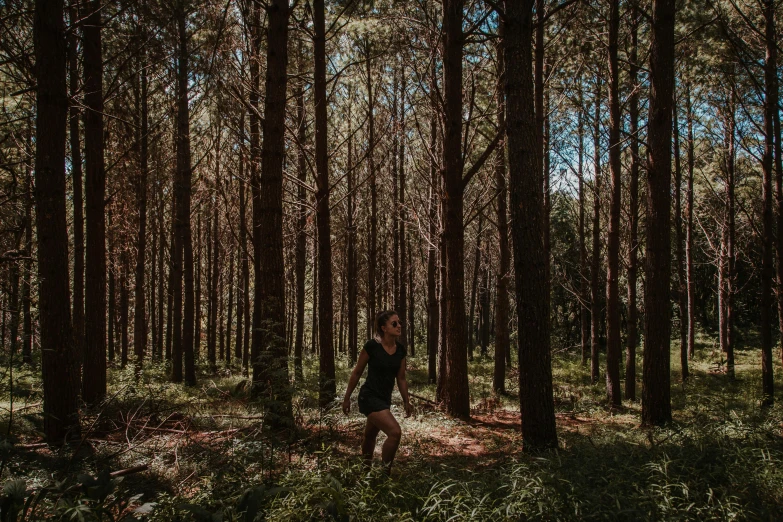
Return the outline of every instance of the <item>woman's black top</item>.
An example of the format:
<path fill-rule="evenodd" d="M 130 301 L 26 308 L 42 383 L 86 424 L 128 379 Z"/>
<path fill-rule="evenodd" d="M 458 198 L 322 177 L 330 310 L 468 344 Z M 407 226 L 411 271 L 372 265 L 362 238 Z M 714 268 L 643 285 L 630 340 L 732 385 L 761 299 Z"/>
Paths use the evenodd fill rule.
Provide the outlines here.
<path fill-rule="evenodd" d="M 367 352 L 369 357 L 367 378 L 360 389 L 358 400 L 359 409 L 362 414 L 367 415 L 373 412 L 390 408 L 393 388 L 401 363 L 407 354 L 404 346 L 397 341 L 395 353 L 390 355 L 376 339 L 370 339 L 362 348 Z"/>

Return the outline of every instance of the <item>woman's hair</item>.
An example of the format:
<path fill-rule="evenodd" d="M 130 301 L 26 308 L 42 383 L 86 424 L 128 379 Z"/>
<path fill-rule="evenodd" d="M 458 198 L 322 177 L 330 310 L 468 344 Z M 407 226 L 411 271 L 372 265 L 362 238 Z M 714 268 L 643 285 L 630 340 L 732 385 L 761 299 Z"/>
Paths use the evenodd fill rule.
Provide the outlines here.
<path fill-rule="evenodd" d="M 384 335 L 382 328 L 388 321 L 393 315 L 398 315 L 396 311 L 392 310 L 387 310 L 379 313 L 376 318 L 375 325 L 375 332 L 378 338 L 382 339 Z"/>

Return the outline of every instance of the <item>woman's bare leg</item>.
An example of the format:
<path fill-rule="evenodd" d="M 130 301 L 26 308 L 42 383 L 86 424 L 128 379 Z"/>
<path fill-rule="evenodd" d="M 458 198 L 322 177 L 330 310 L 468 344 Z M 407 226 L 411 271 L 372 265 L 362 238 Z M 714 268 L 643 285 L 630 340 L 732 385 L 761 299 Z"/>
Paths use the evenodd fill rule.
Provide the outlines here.
<path fill-rule="evenodd" d="M 380 429 L 371 422 L 368 417 L 364 432 L 364 436 L 361 447 L 362 455 L 365 461 L 365 465 L 369 467 L 373 458 L 374 451 L 376 443 L 377 436 L 380 431 Z"/>
<path fill-rule="evenodd" d="M 387 438 L 382 447 L 382 460 L 387 469 L 388 474 L 400 443 L 401 435 L 401 428 L 389 409 L 380 411 L 371 413 L 367 418 L 371 423 L 386 434 Z"/>

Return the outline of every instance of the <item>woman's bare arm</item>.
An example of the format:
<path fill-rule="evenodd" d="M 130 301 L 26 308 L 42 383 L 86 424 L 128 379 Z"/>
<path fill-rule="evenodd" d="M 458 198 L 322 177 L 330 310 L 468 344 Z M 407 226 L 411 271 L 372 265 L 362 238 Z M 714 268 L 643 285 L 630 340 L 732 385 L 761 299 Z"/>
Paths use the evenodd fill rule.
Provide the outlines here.
<path fill-rule="evenodd" d="M 350 376 L 345 395 L 343 405 L 343 410 L 346 415 L 350 410 L 350 399 L 351 395 L 359 381 L 369 360 L 369 355 L 366 350 L 362 349 L 359 355 L 358 361 Z"/>
<path fill-rule="evenodd" d="M 400 368 L 396 377 L 398 388 L 403 399 L 404 404 L 406 413 L 406 417 L 410 416 L 412 409 L 410 404 L 410 400 L 406 376 L 406 367 L 407 357 L 401 361 Z"/>

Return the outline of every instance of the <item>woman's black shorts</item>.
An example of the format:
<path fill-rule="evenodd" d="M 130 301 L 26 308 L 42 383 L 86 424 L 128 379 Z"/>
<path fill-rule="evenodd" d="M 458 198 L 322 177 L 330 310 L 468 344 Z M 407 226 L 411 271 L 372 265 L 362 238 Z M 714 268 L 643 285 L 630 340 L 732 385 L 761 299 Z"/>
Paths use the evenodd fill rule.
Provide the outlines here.
<path fill-rule="evenodd" d="M 362 387 L 360 390 L 358 397 L 358 401 L 359 411 L 366 416 L 374 412 L 390 409 L 391 403 L 387 401 L 371 391 Z"/>

